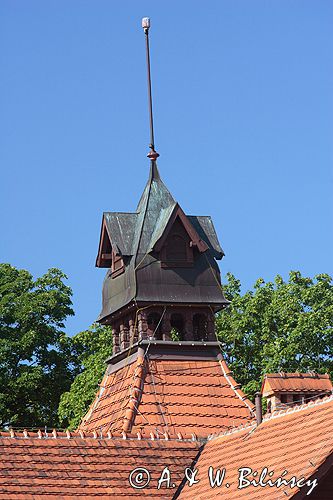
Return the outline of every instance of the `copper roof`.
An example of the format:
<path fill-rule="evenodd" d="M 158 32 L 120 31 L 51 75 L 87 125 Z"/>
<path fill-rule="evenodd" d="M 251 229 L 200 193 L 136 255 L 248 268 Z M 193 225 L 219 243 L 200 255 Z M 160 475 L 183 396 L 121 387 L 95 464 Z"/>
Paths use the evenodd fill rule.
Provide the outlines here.
<path fill-rule="evenodd" d="M 123 360 L 123 366 L 118 361 L 114 367 L 110 365 L 105 375 L 96 398 L 80 426 L 82 430 L 130 430 L 134 432 L 141 429 L 150 430 L 163 434 L 165 432 L 194 434 L 202 436 L 239 426 L 253 420 L 253 405 L 247 398 L 233 378 L 231 373 L 221 355 L 216 342 L 202 344 L 194 343 L 190 346 L 179 347 L 174 342 L 173 351 L 167 354 L 167 348 L 156 341 L 152 346 L 145 344 L 148 349 L 143 357 L 136 352 Z"/>
<path fill-rule="evenodd" d="M 111 437 L 95 435 L 86 436 L 77 434 L 54 433 L 22 433 L 0 433 L 0 498 L 8 500 L 13 499 L 37 499 L 45 497 L 64 500 L 78 498 L 86 499 L 105 498 L 142 498 L 142 490 L 133 488 L 129 482 L 130 473 L 137 467 L 143 467 L 149 470 L 151 477 L 150 485 L 144 489 L 144 494 L 152 499 L 167 499 L 173 497 L 175 489 L 157 488 L 157 482 L 165 466 L 169 468 L 176 489 L 184 475 L 184 470 L 195 458 L 201 445 L 198 441 L 184 440 L 171 436 L 146 438 L 125 434 Z"/>
<path fill-rule="evenodd" d="M 220 274 L 216 259 L 220 259 L 224 256 L 212 220 L 209 216 L 187 216 L 172 196 L 160 177 L 156 162 L 151 162 L 150 175 L 135 213 L 104 212 L 103 216 L 98 254 L 96 261 L 98 267 L 110 267 L 109 261 L 102 258 L 104 236 L 108 239 L 113 250 L 124 258 L 124 272 L 113 279 L 111 268 L 107 271 L 103 286 L 103 305 L 98 321 L 103 321 L 134 301 L 138 303 L 185 303 L 208 304 L 217 311 L 229 303 L 225 298 L 220 283 Z M 167 234 L 169 226 L 177 214 L 181 216 L 182 222 L 191 236 L 191 242 L 198 251 L 193 266 L 166 269 L 161 268 L 160 257 L 153 251 L 163 235 Z"/>
<path fill-rule="evenodd" d="M 288 486 L 277 487 L 258 487 L 250 486 L 238 490 L 239 467 L 248 467 L 255 471 L 259 471 L 256 477 L 257 481 L 262 470 L 267 467 L 269 472 L 274 471 L 273 480 L 280 476 L 286 470 L 288 479 L 294 475 L 298 478 L 303 477 L 307 479 L 322 476 L 327 459 L 333 455 L 333 435 L 330 431 L 333 424 L 333 396 L 298 407 L 293 407 L 286 411 L 281 411 L 266 419 L 259 427 L 252 426 L 234 431 L 213 439 L 206 444 L 195 467 L 199 470 L 196 478 L 201 481 L 191 487 L 185 486 L 179 497 L 180 500 L 208 500 L 222 497 L 227 500 L 252 499 L 276 500 L 294 497 L 299 491 L 297 487 L 292 489 Z M 215 469 L 220 468 L 226 468 L 226 480 L 221 488 L 210 488 L 208 476 L 208 468 L 212 465 Z M 304 486 L 301 490 L 304 497 L 309 490 L 309 486 Z M 333 498 L 319 495 L 315 498 Z M 228 482 L 229 488 L 224 486 Z"/>
<path fill-rule="evenodd" d="M 282 372 L 280 373 L 266 374 L 263 381 L 262 388 L 262 393 L 265 397 L 277 392 L 317 392 L 315 393 L 325 392 L 330 393 L 333 388 L 330 378 L 328 374 L 320 374 L 312 372 L 306 373 L 288 373 Z"/>

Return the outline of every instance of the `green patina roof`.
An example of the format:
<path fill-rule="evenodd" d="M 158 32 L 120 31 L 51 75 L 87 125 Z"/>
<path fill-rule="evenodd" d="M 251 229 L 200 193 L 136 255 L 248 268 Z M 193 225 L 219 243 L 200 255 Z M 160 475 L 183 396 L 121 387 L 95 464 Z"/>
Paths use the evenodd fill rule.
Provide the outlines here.
<path fill-rule="evenodd" d="M 180 293 L 184 295 L 184 301 L 189 302 L 205 301 L 204 283 L 200 277 L 207 267 L 207 258 L 210 266 L 218 269 L 214 259 L 221 259 L 224 254 L 217 237 L 211 218 L 206 216 L 187 216 L 188 220 L 199 236 L 209 247 L 204 258 L 198 260 L 198 269 L 192 270 L 190 275 L 187 269 L 181 277 L 181 272 L 177 271 L 177 276 L 171 276 L 173 271 L 165 272 L 157 271 L 156 260 L 150 253 L 153 249 L 156 243 L 162 236 L 170 218 L 174 212 L 179 206 L 174 199 L 160 177 L 156 162 L 151 162 L 149 178 L 139 202 L 135 213 L 106 212 L 103 216 L 106 224 L 112 247 L 125 258 L 125 272 L 116 278 L 112 279 L 111 271 L 107 272 L 103 287 L 103 309 L 99 319 L 100 320 L 122 308 L 134 299 L 146 301 L 153 300 L 157 302 L 182 301 Z M 215 293 L 216 284 L 211 283 L 205 302 L 225 302 L 222 292 Z M 163 283 L 166 278 L 174 282 L 172 293 Z M 177 293 L 176 288 L 182 285 L 181 292 Z M 184 290 L 184 285 L 189 285 L 189 290 Z M 201 289 L 195 289 L 197 282 Z M 140 282 L 146 283 L 143 287 Z"/>
<path fill-rule="evenodd" d="M 112 246 L 118 249 L 123 256 L 130 256 L 139 253 L 145 253 L 151 251 L 158 240 L 163 234 L 165 228 L 177 204 L 161 179 L 156 164 L 152 164 L 149 179 L 139 202 L 135 213 L 119 212 L 105 212 L 104 217 L 110 236 Z M 211 216 L 186 216 L 201 238 L 207 243 L 215 258 L 220 259 L 223 257 L 224 253 L 219 243 Z"/>

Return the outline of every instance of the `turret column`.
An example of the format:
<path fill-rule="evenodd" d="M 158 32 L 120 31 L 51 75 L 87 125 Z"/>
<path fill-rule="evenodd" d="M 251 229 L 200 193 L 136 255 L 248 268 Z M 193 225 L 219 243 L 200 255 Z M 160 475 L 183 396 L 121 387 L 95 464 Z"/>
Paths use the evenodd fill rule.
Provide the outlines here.
<path fill-rule="evenodd" d="M 141 311 L 138 315 L 138 339 L 140 340 L 147 339 L 147 333 L 148 329 L 147 320 L 147 316 L 145 312 L 146 311 Z"/>

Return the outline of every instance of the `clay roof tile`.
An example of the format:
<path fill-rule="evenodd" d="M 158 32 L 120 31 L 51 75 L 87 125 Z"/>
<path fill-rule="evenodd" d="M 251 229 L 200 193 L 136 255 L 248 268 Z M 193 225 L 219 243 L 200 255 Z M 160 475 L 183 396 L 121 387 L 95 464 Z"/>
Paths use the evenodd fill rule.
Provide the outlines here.
<path fill-rule="evenodd" d="M 145 370 L 141 370 L 142 362 L 140 358 L 107 374 L 104 380 L 105 388 L 102 399 L 97 397 L 80 426 L 80 430 L 91 431 L 103 428 L 107 431 L 141 432 L 146 429 L 157 437 L 167 432 L 176 433 L 180 432 L 191 435 L 193 432 L 202 437 L 253 420 L 254 416 L 253 412 L 254 406 L 233 378 L 223 358 L 202 360 L 184 359 L 151 359 L 147 358 Z M 139 388 L 140 393 L 133 399 L 133 387 Z M 137 377 L 140 365 L 140 377 Z"/>
<path fill-rule="evenodd" d="M 240 427 L 229 430 L 223 434 L 211 437 L 201 453 L 196 465 L 200 482 L 189 488 L 186 484 L 179 496 L 180 500 L 204 499 L 209 494 L 208 498 L 213 500 L 221 497 L 221 488 L 211 488 L 208 475 L 209 465 L 213 466 L 215 471 L 219 468 L 225 468 L 230 488 L 223 488 L 223 497 L 227 500 L 261 500 L 277 500 L 296 495 L 300 488 L 255 487 L 251 485 L 243 489 L 239 489 L 239 468 L 246 467 L 250 468 L 253 472 L 257 471 L 257 475 L 247 477 L 251 480 L 259 477 L 263 469 L 267 468 L 273 482 L 287 470 L 287 479 L 295 476 L 299 479 L 303 476 L 307 481 L 316 477 L 320 478 L 325 464 L 329 464 L 333 453 L 333 437 L 329 430 L 333 422 L 333 396 L 277 412 L 265 418 L 259 426 L 252 424 L 244 428 Z"/>
<path fill-rule="evenodd" d="M 319 374 L 314 372 L 304 373 L 284 373 L 274 373 L 265 375 L 262 385 L 262 394 L 266 397 L 275 393 L 293 393 L 297 392 L 314 393 L 328 393 L 332 392 L 333 388 L 330 378 L 328 374 Z"/>
<path fill-rule="evenodd" d="M 174 492 L 174 488 L 157 490 L 157 481 L 165 466 L 169 467 L 173 481 L 177 488 L 183 478 L 183 471 L 196 457 L 201 444 L 196 441 L 178 441 L 176 435 L 169 439 L 138 439 L 136 435 L 130 434 L 124 441 L 120 433 L 112 437 L 96 438 L 84 436 L 79 432 L 72 432 L 69 440 L 66 433 L 56 432 L 56 438 L 50 434 L 47 438 L 44 432 L 41 438 L 39 432 L 31 432 L 29 438 L 22 439 L 25 433 L 19 431 L 15 432 L 1 432 L 0 441 L 0 498 L 33 499 L 49 497 L 73 500 L 77 498 L 128 498 L 138 493 L 129 483 L 129 476 L 134 469 L 139 466 L 147 468 L 151 474 L 151 484 L 145 488 L 145 494 L 151 498 L 172 499 Z"/>

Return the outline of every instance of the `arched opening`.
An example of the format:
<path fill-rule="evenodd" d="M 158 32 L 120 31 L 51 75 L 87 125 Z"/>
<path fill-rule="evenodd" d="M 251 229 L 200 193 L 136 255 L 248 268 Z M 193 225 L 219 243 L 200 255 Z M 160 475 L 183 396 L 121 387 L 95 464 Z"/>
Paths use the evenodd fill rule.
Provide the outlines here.
<path fill-rule="evenodd" d="M 149 314 L 147 318 L 148 332 L 148 337 L 153 337 L 157 340 L 162 340 L 161 321 L 161 315 L 155 312 Z"/>
<path fill-rule="evenodd" d="M 193 317 L 193 339 L 197 341 L 206 340 L 208 339 L 208 331 L 207 316 L 204 314 L 195 314 Z"/>
<path fill-rule="evenodd" d="M 171 336 L 172 340 L 183 340 L 184 336 L 184 320 L 182 315 L 178 313 L 173 313 L 171 316 L 170 320 L 171 326 Z"/>

